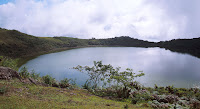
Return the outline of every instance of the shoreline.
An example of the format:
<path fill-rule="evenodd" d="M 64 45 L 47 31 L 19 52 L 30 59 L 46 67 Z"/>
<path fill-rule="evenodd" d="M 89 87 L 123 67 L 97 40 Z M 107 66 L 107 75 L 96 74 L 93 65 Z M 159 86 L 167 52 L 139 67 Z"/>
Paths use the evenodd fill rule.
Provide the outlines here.
<path fill-rule="evenodd" d="M 21 58 L 16 58 L 18 59 L 17 66 L 17 67 L 21 68 L 20 67 L 29 61 L 42 55 L 53 53 L 61 52 L 64 51 L 74 49 L 84 48 L 95 47 L 128 47 L 126 46 L 122 46 L 118 45 L 120 46 L 115 45 L 117 46 L 112 46 L 98 45 L 92 45 L 88 46 L 82 46 L 72 47 L 58 48 L 48 51 L 40 52 L 35 54 L 19 57 Z M 155 47 L 134 47 L 137 48 L 157 48 Z"/>

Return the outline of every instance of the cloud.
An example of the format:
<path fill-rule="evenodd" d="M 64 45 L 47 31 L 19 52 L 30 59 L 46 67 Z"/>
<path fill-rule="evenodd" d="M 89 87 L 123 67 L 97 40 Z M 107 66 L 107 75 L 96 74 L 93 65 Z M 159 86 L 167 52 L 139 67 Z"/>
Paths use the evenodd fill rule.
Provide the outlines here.
<path fill-rule="evenodd" d="M 100 38 L 106 38 L 118 36 L 129 36 L 140 39 L 157 41 L 162 40 L 168 40 L 176 38 L 186 38 L 199 37 L 200 33 L 199 29 L 200 27 L 200 22 L 198 21 L 200 17 L 198 4 L 200 4 L 200 1 L 196 0 L 188 1 L 184 0 L 169 0 L 165 1 L 155 0 L 147 1 L 149 0 L 15 0 L 14 2 L 10 2 L 6 4 L 0 5 L 0 27 L 11 29 L 15 29 L 29 34 L 43 37 L 44 36 L 70 36 L 82 38 L 89 38 L 93 37 Z"/>

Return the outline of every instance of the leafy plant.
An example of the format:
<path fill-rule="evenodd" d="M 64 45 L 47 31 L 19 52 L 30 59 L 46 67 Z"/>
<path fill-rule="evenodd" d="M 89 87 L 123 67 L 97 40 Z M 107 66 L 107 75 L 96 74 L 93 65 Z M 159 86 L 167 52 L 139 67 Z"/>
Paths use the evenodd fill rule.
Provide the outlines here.
<path fill-rule="evenodd" d="M 97 61 L 99 62 L 94 61 L 94 66 L 92 67 L 87 66 L 83 67 L 79 65 L 79 66 L 73 68 L 82 72 L 86 72 L 86 73 L 89 77 L 89 78 L 86 82 L 88 83 L 85 83 L 85 88 L 87 88 L 91 87 L 91 88 L 96 90 L 98 87 L 102 87 L 114 85 L 115 87 L 114 92 L 117 93 L 118 97 L 123 98 L 128 98 L 129 96 L 130 88 L 132 88 L 133 87 L 129 84 L 137 77 L 139 77 L 144 75 L 144 73 L 137 74 L 133 72 L 133 70 L 128 68 L 124 71 L 122 71 L 121 73 L 120 68 L 121 67 L 113 68 L 113 66 L 109 64 L 110 65 L 104 65 L 103 66 L 102 61 Z M 89 86 L 90 84 L 91 86 Z"/>
<path fill-rule="evenodd" d="M 152 99 L 152 96 L 149 91 L 145 90 L 136 90 L 132 92 L 130 96 L 131 96 L 132 100 L 132 103 L 135 104 L 138 102 L 142 102 L 147 101 Z"/>
<path fill-rule="evenodd" d="M 52 86 L 53 83 L 57 83 L 56 82 L 55 78 L 53 78 L 49 75 L 45 75 L 47 76 L 43 76 L 42 79 L 44 82 L 45 83 L 51 86 Z"/>
<path fill-rule="evenodd" d="M 40 74 L 35 72 L 33 69 L 30 74 L 30 77 L 36 80 L 39 80 L 40 76 Z"/>
<path fill-rule="evenodd" d="M 84 89 L 90 90 L 91 89 L 90 84 L 87 80 L 82 86 L 83 90 Z"/>
<path fill-rule="evenodd" d="M 19 75 L 23 78 L 27 78 L 31 75 L 30 74 L 25 66 L 23 67 L 22 68 L 20 71 Z"/>
<path fill-rule="evenodd" d="M 70 83 L 71 79 L 66 78 L 60 81 L 60 86 L 61 88 L 65 88 L 70 86 Z"/>

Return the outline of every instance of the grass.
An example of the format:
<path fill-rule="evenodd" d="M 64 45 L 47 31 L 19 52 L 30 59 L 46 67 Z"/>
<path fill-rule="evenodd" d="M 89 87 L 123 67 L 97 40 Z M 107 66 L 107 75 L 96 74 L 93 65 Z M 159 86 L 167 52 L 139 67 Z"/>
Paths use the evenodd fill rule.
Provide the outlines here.
<path fill-rule="evenodd" d="M 20 109 L 35 109 L 33 108 L 48 109 L 55 108 L 70 109 L 74 108 L 75 109 L 87 109 L 91 108 L 98 109 L 104 108 L 102 109 L 114 109 L 112 108 L 118 109 L 122 109 L 127 104 L 129 108 L 135 108 L 144 109 L 149 107 L 143 107 L 139 106 L 142 104 L 133 105 L 128 101 L 123 101 L 125 102 L 112 100 L 105 98 L 100 97 L 90 94 L 87 90 L 79 89 L 65 89 L 50 87 L 37 86 L 32 84 L 28 84 L 22 83 L 18 80 L 16 79 L 14 80 L 7 81 L 5 80 L 0 80 L 0 87 L 3 86 L 8 88 L 7 92 L 5 94 L 1 95 L 0 96 L 0 109 L 13 109 L 11 108 Z"/>

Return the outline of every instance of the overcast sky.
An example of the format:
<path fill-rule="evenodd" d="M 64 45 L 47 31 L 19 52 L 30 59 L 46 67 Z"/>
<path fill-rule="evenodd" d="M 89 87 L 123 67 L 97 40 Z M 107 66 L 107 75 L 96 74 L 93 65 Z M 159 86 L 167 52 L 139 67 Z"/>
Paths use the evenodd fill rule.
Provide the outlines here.
<path fill-rule="evenodd" d="M 181 38 L 189 38 L 200 37 L 200 0 L 0 0 L 0 27 L 8 29 L 15 29 L 25 33 L 37 36 L 45 37 L 62 36 L 69 36 L 81 38 L 108 38 L 118 36 L 128 36 L 140 39 L 154 41 L 167 40 Z"/>

